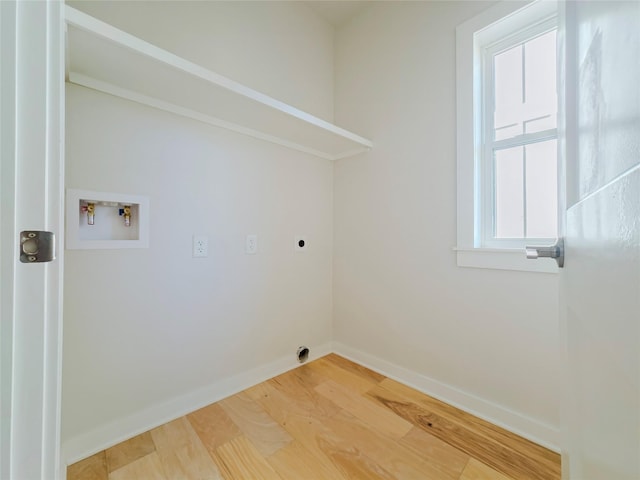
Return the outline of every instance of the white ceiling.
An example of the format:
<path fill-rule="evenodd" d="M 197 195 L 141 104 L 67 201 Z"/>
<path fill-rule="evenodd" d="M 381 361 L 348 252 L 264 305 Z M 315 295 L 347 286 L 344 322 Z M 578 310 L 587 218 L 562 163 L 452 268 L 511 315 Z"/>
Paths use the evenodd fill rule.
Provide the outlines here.
<path fill-rule="evenodd" d="M 350 20 L 367 7 L 373 0 L 313 0 L 304 2 L 319 15 L 336 28 L 339 27 Z"/>

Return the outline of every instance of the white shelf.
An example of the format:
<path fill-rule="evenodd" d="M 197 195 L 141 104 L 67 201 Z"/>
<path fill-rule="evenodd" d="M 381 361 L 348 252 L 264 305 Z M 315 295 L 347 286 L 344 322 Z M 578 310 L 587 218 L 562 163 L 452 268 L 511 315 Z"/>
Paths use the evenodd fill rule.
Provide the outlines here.
<path fill-rule="evenodd" d="M 331 160 L 336 160 L 366 151 L 372 147 L 371 141 L 193 63 L 101 21 L 69 6 L 65 6 L 65 18 L 67 26 L 67 77 L 70 82 L 194 119 Z"/>

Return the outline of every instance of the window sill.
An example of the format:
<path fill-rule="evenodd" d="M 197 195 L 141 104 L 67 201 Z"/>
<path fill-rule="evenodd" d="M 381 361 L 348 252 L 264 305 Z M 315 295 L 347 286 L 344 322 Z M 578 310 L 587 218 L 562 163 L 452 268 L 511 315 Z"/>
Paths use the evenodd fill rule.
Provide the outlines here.
<path fill-rule="evenodd" d="M 554 259 L 547 258 L 543 258 L 535 260 L 527 259 L 524 249 L 503 249 L 481 248 L 462 248 L 454 247 L 453 249 L 456 253 L 458 267 L 465 267 L 492 269 L 546 273 L 553 273 L 557 274 L 560 271 Z"/>

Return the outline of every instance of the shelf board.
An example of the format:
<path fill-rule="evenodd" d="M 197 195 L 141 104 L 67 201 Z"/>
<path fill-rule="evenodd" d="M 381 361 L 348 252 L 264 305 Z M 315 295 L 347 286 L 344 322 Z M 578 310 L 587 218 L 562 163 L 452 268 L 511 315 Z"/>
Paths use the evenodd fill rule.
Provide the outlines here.
<path fill-rule="evenodd" d="M 372 149 L 371 141 L 189 61 L 99 20 L 69 6 L 65 6 L 65 18 L 67 26 L 67 78 L 70 82 L 247 135 L 334 161 Z"/>

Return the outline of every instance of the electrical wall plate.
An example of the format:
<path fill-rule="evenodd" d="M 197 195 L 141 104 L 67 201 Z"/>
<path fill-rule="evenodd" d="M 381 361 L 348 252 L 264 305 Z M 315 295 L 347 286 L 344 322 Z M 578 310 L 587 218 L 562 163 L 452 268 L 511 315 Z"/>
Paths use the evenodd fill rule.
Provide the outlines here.
<path fill-rule="evenodd" d="M 194 235 L 192 241 L 192 254 L 193 258 L 203 258 L 208 256 L 208 237 L 204 235 Z"/>
<path fill-rule="evenodd" d="M 257 254 L 258 246 L 258 239 L 256 234 L 249 234 L 246 236 L 245 243 L 245 253 L 251 255 Z"/>

